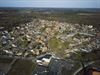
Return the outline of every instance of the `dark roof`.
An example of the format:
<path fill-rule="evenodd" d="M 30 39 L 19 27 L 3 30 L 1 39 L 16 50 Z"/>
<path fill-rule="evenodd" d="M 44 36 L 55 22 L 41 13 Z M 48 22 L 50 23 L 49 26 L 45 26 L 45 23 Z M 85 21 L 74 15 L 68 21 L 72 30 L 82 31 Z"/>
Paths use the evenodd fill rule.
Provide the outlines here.
<path fill-rule="evenodd" d="M 5 75 L 3 71 L 0 70 L 0 75 Z"/>
<path fill-rule="evenodd" d="M 47 75 L 48 74 L 48 70 L 47 67 L 41 66 L 37 65 L 39 66 L 36 66 L 35 70 L 34 70 L 32 75 Z"/>
<path fill-rule="evenodd" d="M 50 59 L 49 58 L 53 55 L 49 54 L 45 54 L 47 55 L 42 55 L 38 57 L 37 56 L 37 60 L 42 60 L 44 58 Z"/>

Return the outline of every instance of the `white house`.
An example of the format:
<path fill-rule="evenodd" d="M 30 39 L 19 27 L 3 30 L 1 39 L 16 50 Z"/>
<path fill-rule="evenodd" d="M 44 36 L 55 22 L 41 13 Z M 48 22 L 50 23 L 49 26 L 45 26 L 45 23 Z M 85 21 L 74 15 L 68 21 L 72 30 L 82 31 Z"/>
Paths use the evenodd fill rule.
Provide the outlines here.
<path fill-rule="evenodd" d="M 42 55 L 36 58 L 38 59 L 36 61 L 38 65 L 48 66 L 48 65 L 53 57 L 53 55 L 49 54 L 44 54 L 46 55 Z"/>

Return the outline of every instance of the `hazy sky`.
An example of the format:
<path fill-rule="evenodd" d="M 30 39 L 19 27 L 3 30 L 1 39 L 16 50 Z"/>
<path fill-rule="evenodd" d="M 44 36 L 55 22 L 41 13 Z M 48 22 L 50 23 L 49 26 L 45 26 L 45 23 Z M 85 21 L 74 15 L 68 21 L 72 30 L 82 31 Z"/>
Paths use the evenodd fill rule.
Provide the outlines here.
<path fill-rule="evenodd" d="M 100 0 L 0 0 L 0 7 L 51 7 L 60 8 L 58 7 L 63 8 L 100 8 Z"/>

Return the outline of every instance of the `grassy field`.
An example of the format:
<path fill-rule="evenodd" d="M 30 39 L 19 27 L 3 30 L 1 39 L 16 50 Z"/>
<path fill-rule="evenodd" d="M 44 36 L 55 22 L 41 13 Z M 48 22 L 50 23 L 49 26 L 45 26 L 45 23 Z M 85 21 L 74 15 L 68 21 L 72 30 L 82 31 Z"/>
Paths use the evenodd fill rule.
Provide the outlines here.
<path fill-rule="evenodd" d="M 7 75 L 15 75 L 13 74 L 20 75 L 32 75 L 34 69 L 36 65 L 36 64 L 31 61 L 23 60 L 17 60 L 13 65 L 11 70 L 9 71 Z"/>
<path fill-rule="evenodd" d="M 64 11 L 56 12 L 56 10 L 53 12 L 47 12 L 33 11 L 32 9 L 30 10 L 25 10 L 27 11 L 23 10 L 13 9 L 11 10 L 7 9 L 3 9 L 1 10 L 0 11 L 0 26 L 5 27 L 5 29 L 11 30 L 12 27 L 17 26 L 20 24 L 24 24 L 24 23 L 32 21 L 32 19 L 37 18 L 39 18 L 49 20 L 50 20 L 65 21 L 71 23 L 87 24 L 91 24 L 97 26 L 100 24 L 99 19 L 100 21 L 100 13 L 98 12 L 81 12 L 79 11 L 75 12 L 71 11 L 73 12 L 69 11 L 71 12 L 67 11 L 68 12 Z"/>

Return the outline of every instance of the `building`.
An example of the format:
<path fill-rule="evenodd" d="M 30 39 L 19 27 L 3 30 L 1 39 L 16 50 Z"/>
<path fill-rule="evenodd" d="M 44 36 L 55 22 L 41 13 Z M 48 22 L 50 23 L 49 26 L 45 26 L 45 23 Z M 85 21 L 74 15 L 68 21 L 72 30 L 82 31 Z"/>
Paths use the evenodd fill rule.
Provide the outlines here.
<path fill-rule="evenodd" d="M 37 56 L 36 63 L 39 65 L 48 66 L 48 65 L 53 57 L 51 54 L 47 54 L 43 55 L 42 55 L 38 57 Z"/>

